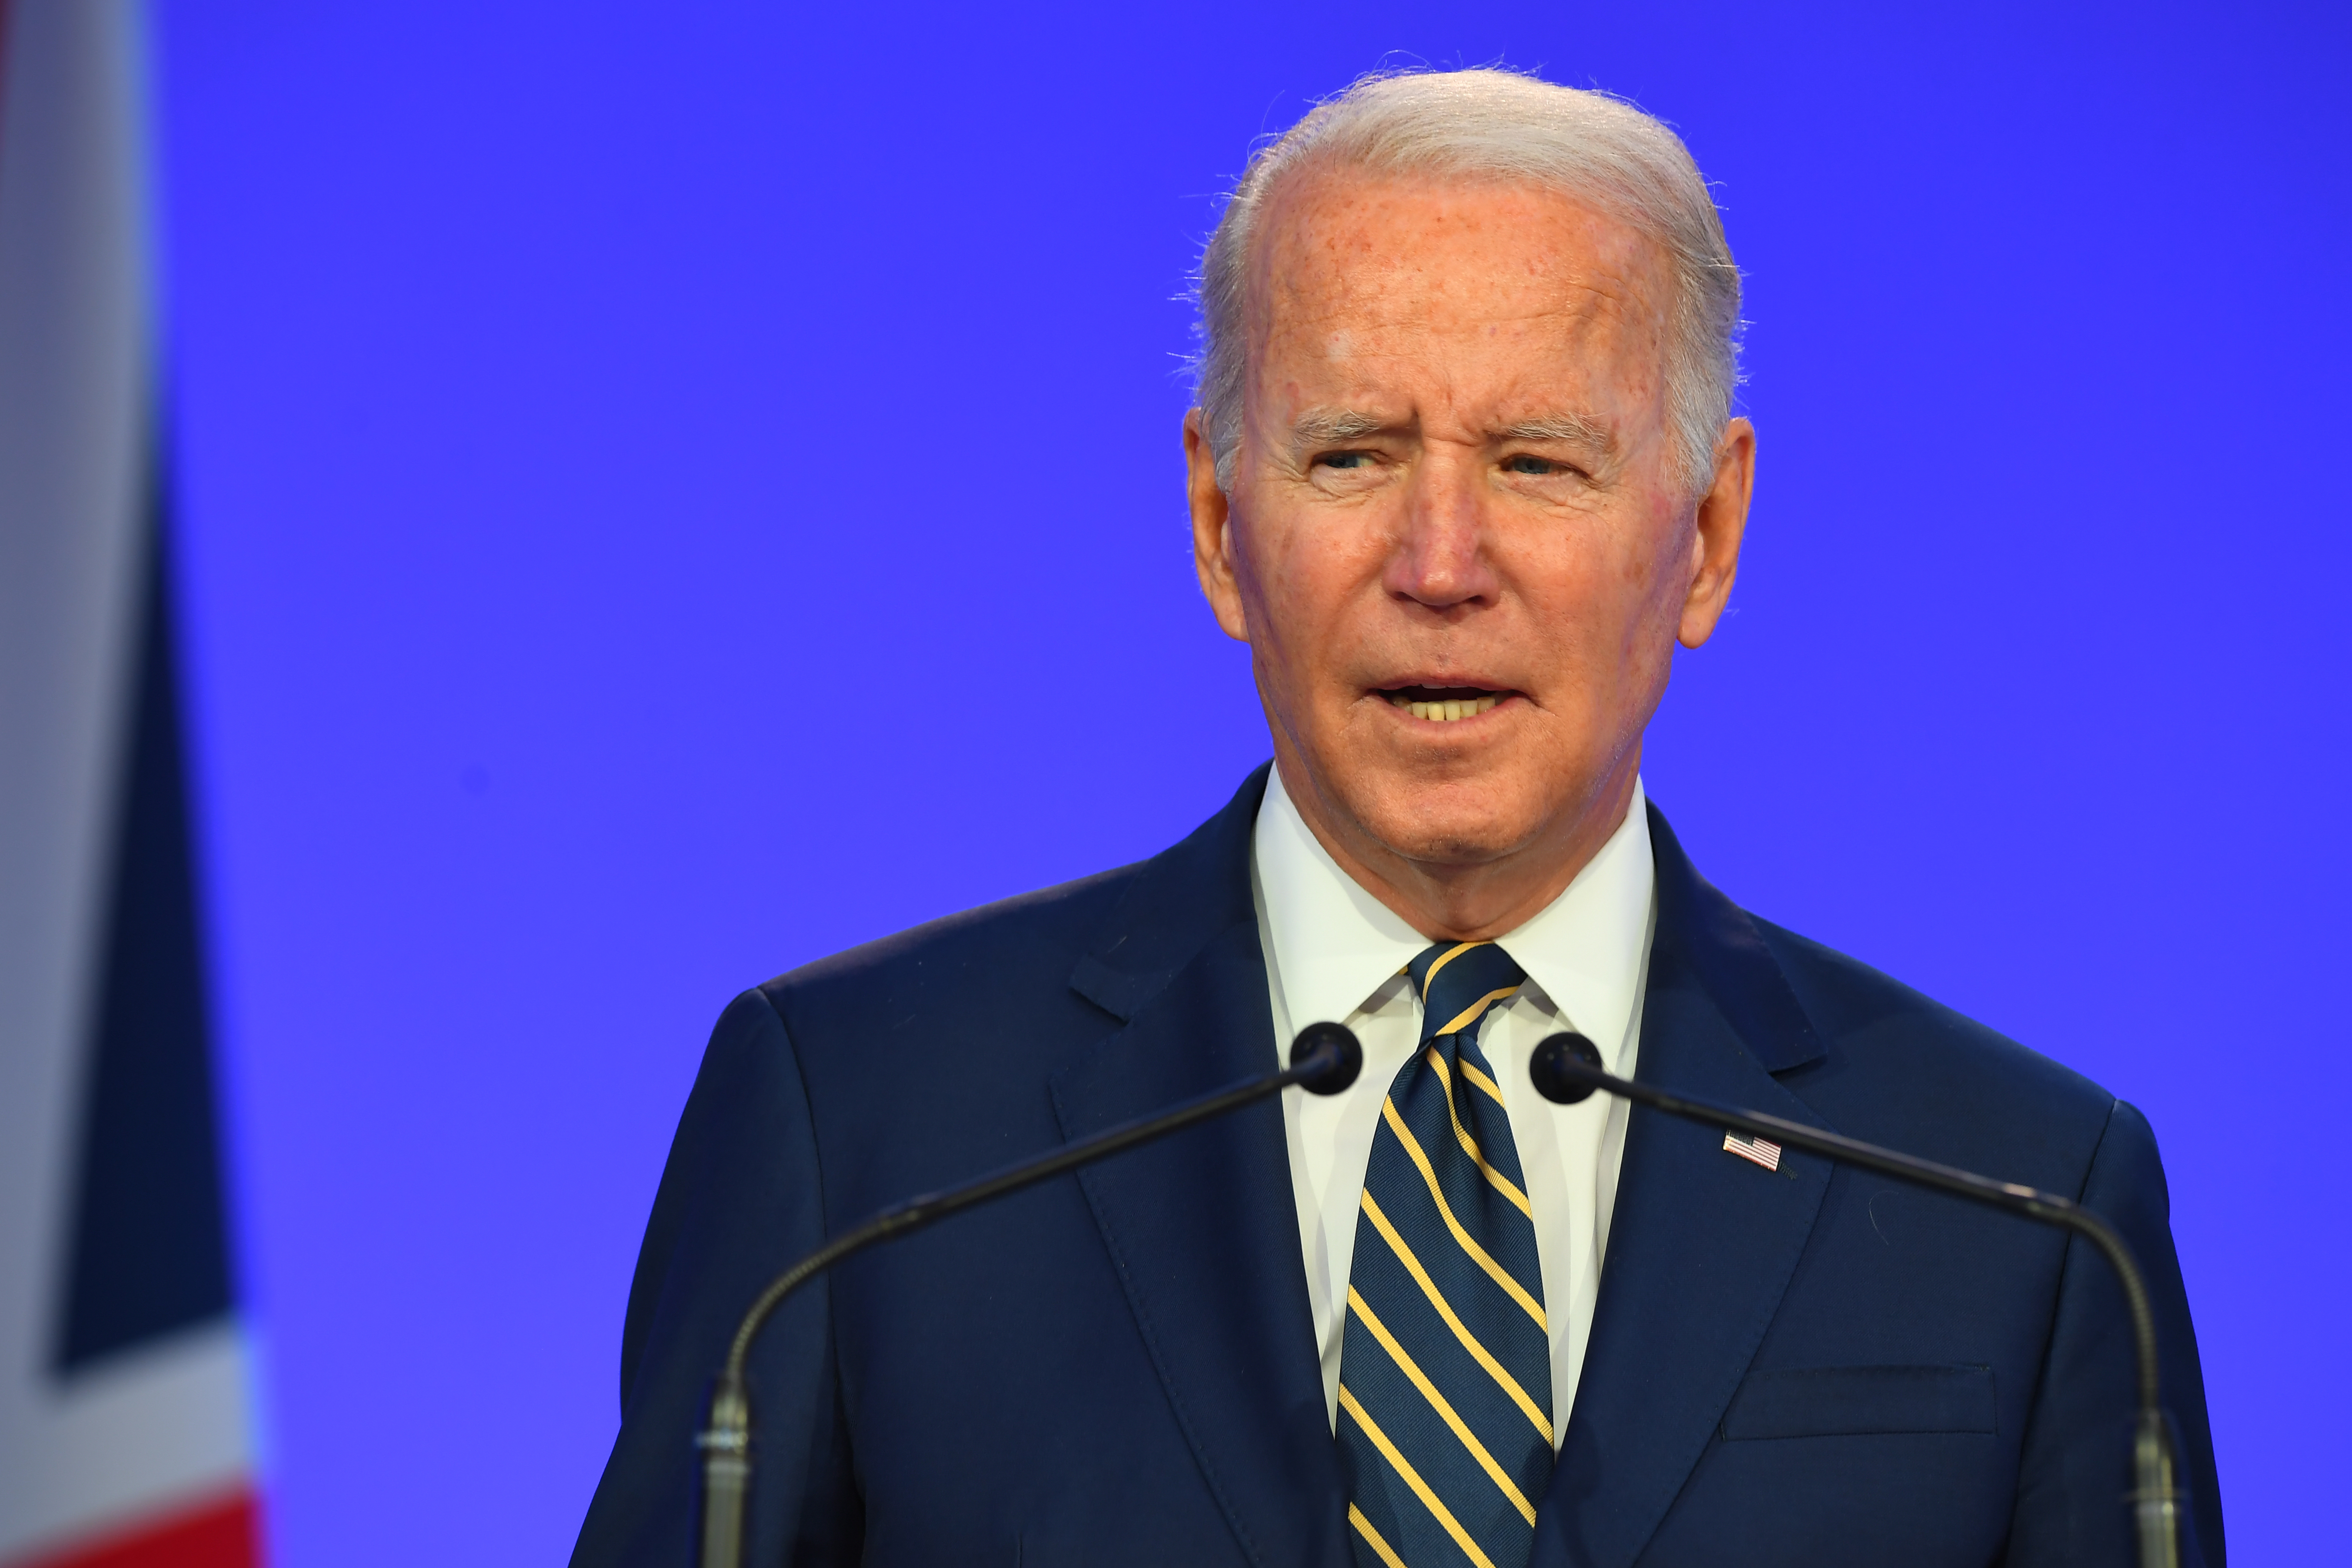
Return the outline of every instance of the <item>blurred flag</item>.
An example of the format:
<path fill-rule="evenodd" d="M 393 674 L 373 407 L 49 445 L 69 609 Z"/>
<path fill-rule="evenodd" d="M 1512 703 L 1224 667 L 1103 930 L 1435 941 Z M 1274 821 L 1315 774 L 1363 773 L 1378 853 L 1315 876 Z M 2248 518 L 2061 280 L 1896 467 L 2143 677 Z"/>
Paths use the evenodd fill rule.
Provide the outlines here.
<path fill-rule="evenodd" d="M 246 1568 L 257 1556 L 246 1349 L 232 1290 L 163 530 L 146 247 L 140 13 L 133 0 L 0 0 L 0 1564 L 9 1568 Z"/>

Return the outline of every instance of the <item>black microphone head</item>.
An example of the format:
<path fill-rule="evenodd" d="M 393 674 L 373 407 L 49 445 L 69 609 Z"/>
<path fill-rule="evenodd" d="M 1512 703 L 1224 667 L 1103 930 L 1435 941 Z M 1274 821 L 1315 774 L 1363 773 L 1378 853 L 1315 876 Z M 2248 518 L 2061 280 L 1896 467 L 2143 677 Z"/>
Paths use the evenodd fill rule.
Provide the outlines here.
<path fill-rule="evenodd" d="M 1529 1071 L 1532 1083 L 1546 1099 L 1561 1105 L 1583 1102 L 1599 1087 L 1593 1077 L 1604 1071 L 1601 1057 L 1591 1039 L 1578 1032 L 1559 1032 L 1548 1037 L 1536 1047 L 1530 1058 Z"/>
<path fill-rule="evenodd" d="M 1362 1068 L 1362 1050 L 1354 1032 L 1337 1023 L 1322 1022 L 1310 1025 L 1297 1035 L 1290 1051 L 1290 1062 L 1294 1068 L 1307 1065 L 1308 1059 L 1318 1052 L 1328 1053 L 1328 1065 L 1298 1081 L 1309 1093 L 1327 1096 L 1344 1091 L 1355 1082 Z"/>

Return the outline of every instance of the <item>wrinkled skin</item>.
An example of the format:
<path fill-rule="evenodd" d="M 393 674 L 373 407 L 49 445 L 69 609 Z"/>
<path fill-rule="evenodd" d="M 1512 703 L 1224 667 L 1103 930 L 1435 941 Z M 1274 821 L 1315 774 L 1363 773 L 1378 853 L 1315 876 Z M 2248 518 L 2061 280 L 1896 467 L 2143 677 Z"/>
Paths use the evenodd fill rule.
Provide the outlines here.
<path fill-rule="evenodd" d="M 1183 427 L 1198 574 L 1221 626 L 1247 644 L 1285 785 L 1319 841 L 1357 881 L 1432 940 L 1488 938 L 1512 930 L 1557 897 L 1623 819 L 1640 762 L 1643 731 L 1666 685 L 1675 643 L 1696 648 L 1710 636 L 1732 587 L 1752 483 L 1755 437 L 1746 419 L 1727 421 L 1697 493 L 1676 468 L 1663 376 L 1673 278 L 1662 251 L 1630 227 L 1555 194 L 1520 185 L 1380 177 L 1338 169 L 1294 177 L 1264 215 L 1251 260 L 1244 419 L 1230 494 L 1219 488 L 1198 414 Z M 1497 697 L 1491 710 L 1448 722 L 1415 717 L 1390 697 Z"/>

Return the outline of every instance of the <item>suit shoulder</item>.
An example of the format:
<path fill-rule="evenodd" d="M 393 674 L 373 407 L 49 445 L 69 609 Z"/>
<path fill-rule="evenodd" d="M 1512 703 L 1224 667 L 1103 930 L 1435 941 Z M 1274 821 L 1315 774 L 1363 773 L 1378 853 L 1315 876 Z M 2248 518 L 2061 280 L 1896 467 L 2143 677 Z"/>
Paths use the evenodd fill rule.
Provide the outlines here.
<path fill-rule="evenodd" d="M 1789 1086 L 1862 1136 L 1874 1122 L 1893 1137 L 1926 1138 L 1945 1147 L 1939 1130 L 1967 1143 L 2032 1144 L 2053 1153 L 2063 1151 L 2067 1166 L 2077 1170 L 2102 1141 L 2119 1101 L 2096 1082 L 1853 957 L 1759 918 L 1750 917 L 1822 1041 L 1824 1059 L 1790 1079 Z"/>
<path fill-rule="evenodd" d="M 1009 981 L 1049 978 L 1057 987 L 1102 931 L 1146 862 L 1130 865 L 949 915 L 813 962 L 768 981 L 757 988 L 788 1019 L 795 1013 L 829 1011 L 835 1002 L 853 997 L 856 1005 L 871 1005 L 877 998 L 904 998 L 968 986 L 990 990 Z"/>

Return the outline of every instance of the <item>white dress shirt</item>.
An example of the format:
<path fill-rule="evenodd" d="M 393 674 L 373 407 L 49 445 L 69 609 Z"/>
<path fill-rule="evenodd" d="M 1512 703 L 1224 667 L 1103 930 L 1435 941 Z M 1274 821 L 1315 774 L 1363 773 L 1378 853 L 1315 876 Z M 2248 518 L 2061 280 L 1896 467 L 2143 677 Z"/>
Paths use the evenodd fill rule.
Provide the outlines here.
<path fill-rule="evenodd" d="M 1498 942 L 1529 978 L 1516 998 L 1484 1019 L 1478 1042 L 1500 1085 L 1537 1233 L 1551 1356 L 1555 1447 L 1564 1434 L 1584 1359 L 1622 1157 L 1626 1112 L 1623 1102 L 1599 1094 L 1574 1107 L 1546 1101 L 1529 1081 L 1527 1060 L 1536 1042 L 1566 1026 L 1592 1038 L 1612 1073 L 1633 1076 L 1654 915 L 1654 867 L 1639 779 L 1624 822 L 1554 902 Z M 1291 1175 L 1328 1417 L 1336 1421 L 1346 1297 L 1363 1184 L 1382 1100 L 1419 1045 L 1420 1002 L 1402 971 L 1430 942 L 1351 879 L 1311 835 L 1274 769 L 1254 828 L 1253 880 L 1276 1039 L 1285 1058 L 1297 1027 L 1335 1018 L 1356 1032 L 1365 1054 L 1359 1081 L 1338 1096 L 1283 1095 Z"/>

